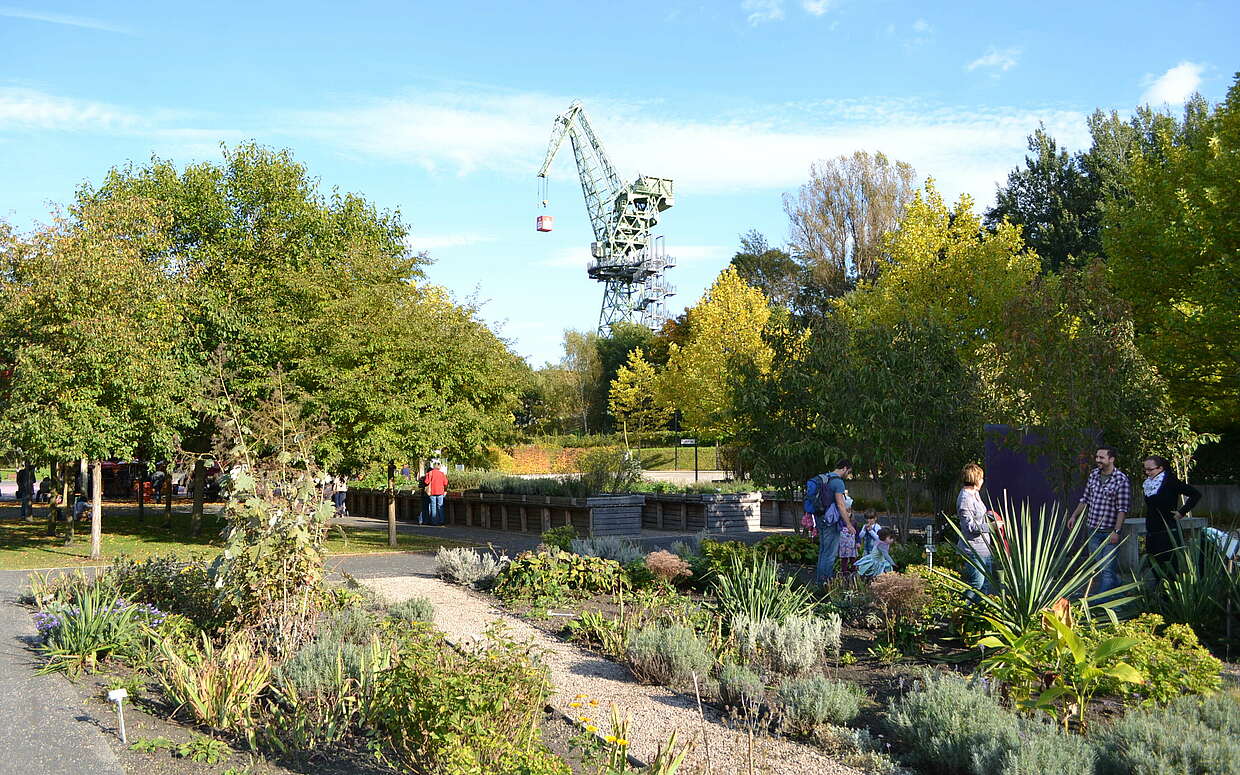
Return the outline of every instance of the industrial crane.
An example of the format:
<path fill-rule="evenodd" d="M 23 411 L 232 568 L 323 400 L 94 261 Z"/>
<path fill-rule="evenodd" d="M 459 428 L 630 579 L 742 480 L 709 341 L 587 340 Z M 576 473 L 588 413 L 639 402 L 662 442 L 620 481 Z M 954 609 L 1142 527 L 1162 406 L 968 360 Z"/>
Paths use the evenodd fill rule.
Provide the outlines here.
<path fill-rule="evenodd" d="M 599 334 L 607 334 L 613 324 L 623 321 L 637 322 L 657 330 L 667 318 L 665 299 L 676 292 L 664 279 L 665 270 L 675 265 L 674 259 L 666 255 L 662 238 L 650 234 L 661 212 L 674 205 L 672 180 L 641 175 L 630 185 L 622 187 L 616 171 L 593 130 L 581 102 L 575 100 L 567 110 L 555 118 L 546 157 L 538 174 L 544 185 L 543 206 L 547 204 L 545 194 L 547 177 L 552 163 L 567 136 L 571 142 L 582 189 L 594 236 L 587 272 L 589 277 L 604 283 L 604 295 L 598 325 Z M 552 216 L 540 216 L 537 221 L 538 231 L 552 231 Z"/>

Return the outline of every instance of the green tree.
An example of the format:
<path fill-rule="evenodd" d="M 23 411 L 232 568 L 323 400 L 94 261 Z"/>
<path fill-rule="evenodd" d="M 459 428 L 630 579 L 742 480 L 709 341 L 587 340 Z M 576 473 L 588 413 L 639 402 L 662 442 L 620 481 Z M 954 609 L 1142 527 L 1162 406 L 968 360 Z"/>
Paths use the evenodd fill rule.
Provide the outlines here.
<path fill-rule="evenodd" d="M 1024 166 L 1009 173 L 1006 185 L 999 189 L 995 206 L 986 213 L 986 224 L 992 229 L 1005 220 L 1020 227 L 1026 243 L 1041 259 L 1043 271 L 1057 271 L 1101 254 L 1099 197 L 1100 189 L 1082 167 L 1080 155 L 1073 156 L 1061 148 L 1041 125 L 1027 141 L 1032 155 L 1026 157 Z"/>
<path fill-rule="evenodd" d="M 785 307 L 792 306 L 802 286 L 802 268 L 787 251 L 771 247 L 760 232 L 752 230 L 740 237 L 740 248 L 730 262 L 744 281 L 760 290 L 775 304 Z"/>
<path fill-rule="evenodd" d="M 686 427 L 707 438 L 726 440 L 734 437 L 746 419 L 737 415 L 733 408 L 732 387 L 744 363 L 762 373 L 768 371 L 773 355 L 770 345 L 764 338 L 764 331 L 772 315 L 769 301 L 761 291 L 747 284 L 732 266 L 721 273 L 696 306 L 688 311 L 689 334 L 684 346 L 671 344 L 668 364 L 660 380 L 659 394 L 661 402 L 680 411 Z"/>
<path fill-rule="evenodd" d="M 165 262 L 169 224 L 146 199 L 126 198 L 79 207 L 72 218 L 57 217 L 51 225 L 25 238 L 8 232 L 2 249 L 4 264 L 0 277 L 0 347 L 11 371 L 0 409 L 0 436 L 11 450 L 35 461 L 48 462 L 85 458 L 96 461 L 94 482 L 100 484 L 99 459 L 131 456 L 138 448 L 167 448 L 188 419 L 187 398 L 197 377 L 187 365 L 187 333 L 182 292 L 174 267 Z M 99 558 L 102 521 L 97 497 L 93 497 L 91 557 Z"/>
<path fill-rule="evenodd" d="M 1201 99 L 1188 102 L 1182 122 L 1165 115 L 1149 121 L 1149 145 L 1138 145 L 1128 167 L 1128 197 L 1110 202 L 1105 213 L 1104 243 L 1109 259 L 1110 276 L 1118 293 L 1131 304 L 1141 349 L 1175 388 L 1171 398 L 1198 426 L 1216 428 L 1232 426 L 1240 415 L 1240 310 L 1236 303 L 1236 288 L 1240 287 L 1240 208 L 1236 194 L 1240 173 L 1240 75 L 1223 102 L 1211 109 Z"/>
<path fill-rule="evenodd" d="M 609 409 L 612 415 L 621 422 L 625 440 L 625 447 L 629 448 L 629 431 L 633 429 L 639 441 L 646 431 L 663 429 L 670 418 L 671 411 L 659 402 L 657 394 L 658 376 L 654 367 L 647 361 L 641 348 L 637 348 L 629 353 L 628 362 L 620 367 L 609 391 Z"/>

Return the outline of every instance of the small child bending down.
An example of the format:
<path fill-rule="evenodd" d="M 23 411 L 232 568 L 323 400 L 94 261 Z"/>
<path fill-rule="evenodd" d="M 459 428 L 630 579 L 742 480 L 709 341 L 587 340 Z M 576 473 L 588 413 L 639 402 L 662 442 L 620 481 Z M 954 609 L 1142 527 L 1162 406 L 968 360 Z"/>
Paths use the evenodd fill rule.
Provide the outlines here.
<path fill-rule="evenodd" d="M 890 528 L 881 528 L 878 532 L 878 539 L 869 553 L 856 562 L 856 572 L 863 576 L 869 576 L 874 577 L 894 570 L 894 564 L 889 551 L 896 538 L 896 532 Z"/>

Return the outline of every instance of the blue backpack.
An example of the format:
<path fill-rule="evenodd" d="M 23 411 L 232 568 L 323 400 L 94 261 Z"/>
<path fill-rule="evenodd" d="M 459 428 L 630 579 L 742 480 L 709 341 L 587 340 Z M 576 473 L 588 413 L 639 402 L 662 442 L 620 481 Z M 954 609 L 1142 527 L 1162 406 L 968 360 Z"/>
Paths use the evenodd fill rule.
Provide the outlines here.
<path fill-rule="evenodd" d="M 815 476 L 810 482 L 817 480 L 818 484 L 815 496 L 815 505 L 814 514 L 823 516 L 823 520 L 826 525 L 832 525 L 839 521 L 840 517 L 838 507 L 828 485 L 832 478 L 840 478 L 834 472 Z"/>

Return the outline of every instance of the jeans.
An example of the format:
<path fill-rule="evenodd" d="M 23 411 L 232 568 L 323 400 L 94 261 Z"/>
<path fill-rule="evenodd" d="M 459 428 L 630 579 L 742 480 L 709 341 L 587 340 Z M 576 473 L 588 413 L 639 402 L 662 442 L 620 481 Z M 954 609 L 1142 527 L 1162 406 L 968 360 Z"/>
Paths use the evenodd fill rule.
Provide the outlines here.
<path fill-rule="evenodd" d="M 831 525 L 825 524 L 823 515 L 815 515 L 815 519 L 819 538 L 819 551 L 815 577 L 817 583 L 821 584 L 831 579 L 835 571 L 841 529 L 839 521 Z"/>
<path fill-rule="evenodd" d="M 20 499 L 20 516 L 24 519 L 32 519 L 32 501 L 29 496 L 25 496 Z"/>
<path fill-rule="evenodd" d="M 443 505 L 445 496 L 441 494 L 439 495 L 428 495 L 428 523 L 431 525 L 444 525 Z"/>
<path fill-rule="evenodd" d="M 1118 544 L 1112 545 L 1108 543 L 1112 532 L 1104 530 L 1095 530 L 1088 536 L 1088 545 L 1090 553 L 1097 551 L 1100 546 L 1106 544 L 1107 548 L 1103 550 L 1101 557 L 1106 560 L 1098 577 L 1097 583 L 1093 585 L 1090 592 L 1091 596 L 1099 596 L 1118 586 L 1118 557 L 1117 552 Z"/>
<path fill-rule="evenodd" d="M 962 572 L 965 581 L 973 588 L 984 593 L 991 593 L 987 575 L 993 568 L 993 557 L 978 558 L 966 556 L 963 563 Z M 970 600 L 976 602 L 979 596 L 970 591 L 966 596 Z M 974 567 L 973 561 L 979 562 L 982 568 Z M 985 574 L 982 569 L 985 568 Z"/>
<path fill-rule="evenodd" d="M 332 495 L 334 508 L 339 513 L 344 513 L 345 508 L 347 493 L 342 491 L 337 491 Z"/>

